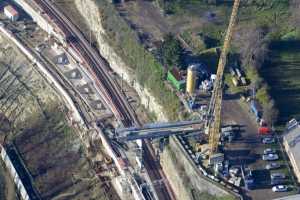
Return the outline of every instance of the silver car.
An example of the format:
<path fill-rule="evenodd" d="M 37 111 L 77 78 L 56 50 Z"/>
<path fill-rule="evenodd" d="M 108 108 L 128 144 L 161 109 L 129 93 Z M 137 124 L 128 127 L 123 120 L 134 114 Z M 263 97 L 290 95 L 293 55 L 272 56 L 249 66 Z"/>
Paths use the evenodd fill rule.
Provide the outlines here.
<path fill-rule="evenodd" d="M 274 149 L 268 148 L 264 150 L 264 154 L 275 154 L 276 152 L 276 150 Z"/>
<path fill-rule="evenodd" d="M 277 169 L 281 167 L 282 166 L 278 163 L 274 162 L 271 163 L 266 165 L 265 168 L 265 169 L 269 170 L 273 169 Z"/>

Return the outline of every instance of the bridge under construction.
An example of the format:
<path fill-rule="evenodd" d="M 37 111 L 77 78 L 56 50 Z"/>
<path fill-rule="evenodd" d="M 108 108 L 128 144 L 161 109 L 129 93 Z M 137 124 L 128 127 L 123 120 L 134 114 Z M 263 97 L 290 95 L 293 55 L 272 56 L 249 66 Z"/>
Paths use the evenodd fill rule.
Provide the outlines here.
<path fill-rule="evenodd" d="M 140 139 L 152 139 L 156 138 L 165 137 L 177 134 L 183 134 L 202 131 L 200 132 L 203 133 L 204 124 L 202 120 L 197 120 L 193 121 L 186 121 L 170 123 L 155 123 L 143 125 L 142 127 L 138 127 L 122 128 L 116 129 L 116 136 L 117 140 L 121 141 L 121 142 Z"/>

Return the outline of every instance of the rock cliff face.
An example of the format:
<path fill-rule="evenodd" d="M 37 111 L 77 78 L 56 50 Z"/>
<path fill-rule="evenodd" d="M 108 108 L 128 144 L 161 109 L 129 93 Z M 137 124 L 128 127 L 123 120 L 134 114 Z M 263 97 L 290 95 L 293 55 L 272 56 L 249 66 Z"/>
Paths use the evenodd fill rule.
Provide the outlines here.
<path fill-rule="evenodd" d="M 142 88 L 140 84 L 135 81 L 134 73 L 130 67 L 125 64 L 121 57 L 117 55 L 113 48 L 109 45 L 105 38 L 107 37 L 105 30 L 102 25 L 102 17 L 97 5 L 94 0 L 75 0 L 75 4 L 78 10 L 93 33 L 96 38 L 99 48 L 100 53 L 108 62 L 113 70 L 120 76 L 122 76 L 125 81 L 129 84 L 133 86 L 139 95 L 141 99 L 141 103 L 145 106 L 147 106 L 149 100 L 149 110 L 155 113 L 158 120 L 161 121 L 167 121 L 167 117 L 163 110 L 162 106 L 158 104 L 157 100 L 152 96 L 146 88 Z"/>

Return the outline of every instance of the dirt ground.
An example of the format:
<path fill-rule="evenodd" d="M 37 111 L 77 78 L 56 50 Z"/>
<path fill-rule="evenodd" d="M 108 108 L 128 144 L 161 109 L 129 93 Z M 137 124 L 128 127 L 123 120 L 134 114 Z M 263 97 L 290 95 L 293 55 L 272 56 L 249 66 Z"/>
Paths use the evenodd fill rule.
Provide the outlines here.
<path fill-rule="evenodd" d="M 71 129 L 66 126 L 61 119 L 57 117 L 60 114 L 55 113 L 52 119 L 40 122 L 34 127 L 25 130 L 16 138 L 15 143 L 21 156 L 29 170 L 36 186 L 41 194 L 43 199 L 79 199 L 108 199 L 104 190 L 104 188 L 98 179 L 89 162 L 84 155 L 83 148 L 77 135 L 76 130 Z M 114 197 L 108 198 L 115 199 Z"/>

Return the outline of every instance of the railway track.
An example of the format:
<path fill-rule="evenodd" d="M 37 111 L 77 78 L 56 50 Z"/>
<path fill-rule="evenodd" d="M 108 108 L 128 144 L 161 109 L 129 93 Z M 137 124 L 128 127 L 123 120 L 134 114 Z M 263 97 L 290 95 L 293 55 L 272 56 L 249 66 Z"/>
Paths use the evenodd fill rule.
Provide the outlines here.
<path fill-rule="evenodd" d="M 35 0 L 35 3 L 41 7 L 56 24 L 63 33 L 67 42 L 81 57 L 88 72 L 92 75 L 95 82 L 102 93 L 106 102 L 110 107 L 112 111 L 124 127 L 137 126 L 141 126 L 141 124 L 136 116 L 136 115 L 123 94 L 119 89 L 109 73 L 110 69 L 107 63 L 90 45 L 90 44 L 79 29 L 75 26 L 69 18 L 60 12 L 60 10 L 47 0 Z M 149 141 L 145 141 L 143 146 L 146 159 L 145 160 L 146 164 L 145 164 L 147 171 L 150 171 L 150 175 L 151 181 L 160 180 L 166 180 L 166 177 L 159 165 L 155 161 L 155 154 Z M 175 199 L 173 192 L 169 185 L 163 185 L 155 188 L 160 199 L 169 200 Z"/>
<path fill-rule="evenodd" d="M 41 6 L 51 19 L 55 20 L 57 25 L 63 32 L 68 43 L 79 53 L 81 57 L 85 62 L 85 66 L 89 72 L 93 75 L 97 85 L 101 90 L 105 98 L 107 104 L 109 105 L 116 116 L 122 123 L 125 126 L 131 126 L 134 124 L 139 125 L 135 114 L 130 107 L 121 93 L 117 88 L 114 82 L 108 73 L 109 68 L 106 63 L 104 59 L 92 48 L 91 48 L 89 43 L 77 27 L 73 26 L 73 24 L 70 19 L 69 19 L 58 10 L 53 4 L 46 0 L 36 0 L 36 3 Z"/>

